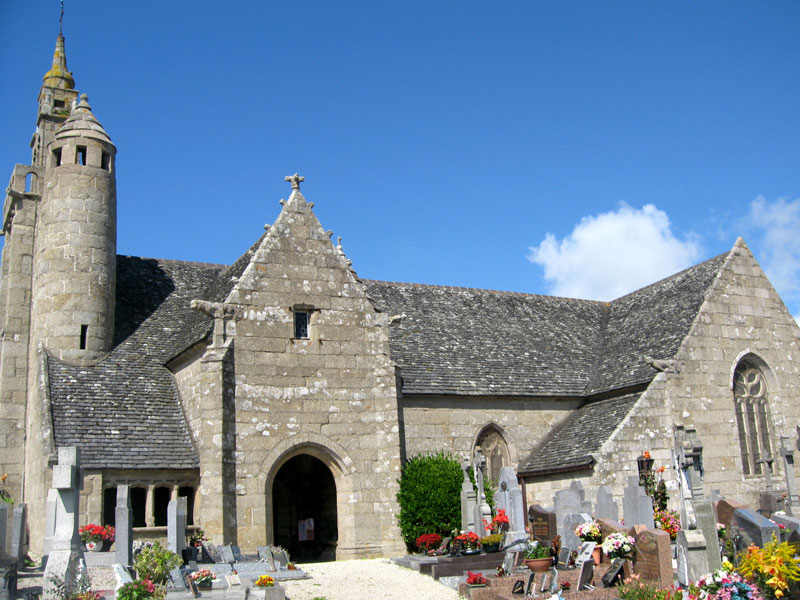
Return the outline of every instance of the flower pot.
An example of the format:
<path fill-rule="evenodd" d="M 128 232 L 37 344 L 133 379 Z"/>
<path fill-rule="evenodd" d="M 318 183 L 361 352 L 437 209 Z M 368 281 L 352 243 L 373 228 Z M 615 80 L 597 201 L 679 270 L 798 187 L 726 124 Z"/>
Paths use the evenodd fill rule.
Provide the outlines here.
<path fill-rule="evenodd" d="M 198 589 L 204 589 L 208 590 L 212 589 L 213 583 L 212 581 L 205 581 L 203 582 L 197 582 L 197 585 Z"/>
<path fill-rule="evenodd" d="M 592 553 L 592 557 L 594 561 L 595 565 L 599 565 L 601 563 L 602 559 L 602 550 L 600 546 L 596 546 L 593 550 Z"/>
<path fill-rule="evenodd" d="M 85 543 L 86 550 L 92 552 L 99 552 L 103 551 L 104 547 L 104 541 L 100 540 L 95 542 L 89 541 Z"/>
<path fill-rule="evenodd" d="M 480 550 L 476 548 L 465 548 L 461 551 L 463 555 L 475 555 L 480 553 Z"/>
<path fill-rule="evenodd" d="M 532 572 L 537 573 L 541 573 L 549 571 L 553 563 L 552 556 L 548 558 L 534 559 L 524 559 L 525 563 Z"/>
<path fill-rule="evenodd" d="M 482 546 L 485 553 L 493 553 L 498 552 L 500 548 L 500 544 L 498 543 L 496 544 L 485 544 Z"/>

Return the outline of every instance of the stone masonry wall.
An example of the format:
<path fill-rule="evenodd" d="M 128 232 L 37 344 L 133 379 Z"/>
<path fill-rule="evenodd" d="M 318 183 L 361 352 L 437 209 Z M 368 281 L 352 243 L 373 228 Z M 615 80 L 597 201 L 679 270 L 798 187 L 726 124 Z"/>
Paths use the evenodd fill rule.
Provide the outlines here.
<path fill-rule="evenodd" d="M 299 191 L 294 191 L 224 304 L 235 315 L 217 329 L 209 353 L 216 352 L 220 344 L 230 344 L 232 389 L 203 392 L 205 398 L 224 409 L 232 438 L 223 437 L 214 457 L 200 449 L 202 489 L 206 487 L 208 462 L 218 463 L 228 441 L 235 440 L 235 502 L 228 508 L 235 510 L 236 538 L 241 547 L 251 549 L 272 539 L 272 483 L 280 467 L 291 457 L 304 452 L 320 459 L 332 472 L 336 486 L 338 530 L 337 558 L 389 556 L 402 551 L 403 545 L 396 524 L 396 481 L 399 476 L 399 432 L 394 367 L 389 359 L 388 317 L 375 309 L 342 253 L 337 251 Z M 295 339 L 293 322 L 295 310 L 310 311 L 309 339 Z M 184 405 L 197 378 L 188 373 L 178 378 Z M 219 509 L 209 510 L 203 495 L 203 520 Z M 223 394 L 233 391 L 233 401 L 226 400 Z"/>

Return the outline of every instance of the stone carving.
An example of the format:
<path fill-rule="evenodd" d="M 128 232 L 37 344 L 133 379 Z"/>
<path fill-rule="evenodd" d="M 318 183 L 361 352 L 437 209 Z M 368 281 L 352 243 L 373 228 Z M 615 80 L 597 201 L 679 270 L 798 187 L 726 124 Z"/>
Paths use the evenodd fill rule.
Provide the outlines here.
<path fill-rule="evenodd" d="M 643 361 L 657 371 L 668 373 L 680 373 L 681 369 L 680 362 L 674 359 L 655 359 L 649 356 L 644 356 Z"/>
<path fill-rule="evenodd" d="M 461 467 L 463 474 L 463 478 L 461 496 L 461 513 L 462 517 L 461 530 L 466 532 L 469 531 L 475 532 L 475 515 L 477 504 L 477 497 L 469 477 L 468 471 L 470 466 L 468 457 L 463 455 Z"/>
<path fill-rule="evenodd" d="M 296 174 L 284 177 L 284 180 L 291 183 L 292 190 L 300 190 L 300 183 L 304 181 L 304 177 L 299 175 L 298 173 L 294 173 Z"/>
<path fill-rule="evenodd" d="M 486 465 L 486 460 L 480 447 L 476 447 L 473 462 L 473 469 L 477 491 L 477 499 L 475 511 L 475 532 L 481 537 L 486 536 L 486 529 L 483 522 L 488 522 L 492 519 L 491 510 L 486 500 L 484 490 L 484 469 Z"/>

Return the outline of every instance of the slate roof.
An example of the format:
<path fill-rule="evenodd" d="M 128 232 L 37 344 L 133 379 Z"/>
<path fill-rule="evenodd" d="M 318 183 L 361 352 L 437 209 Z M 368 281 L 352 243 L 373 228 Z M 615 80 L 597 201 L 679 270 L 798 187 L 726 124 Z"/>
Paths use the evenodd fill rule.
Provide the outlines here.
<path fill-rule="evenodd" d="M 597 302 L 485 290 L 369 281 L 364 281 L 369 293 L 380 309 L 392 315 L 405 314 L 405 319 L 390 326 L 391 357 L 401 368 L 403 394 L 535 395 L 564 396 L 581 395 L 593 378 L 604 306 Z"/>
<path fill-rule="evenodd" d="M 531 475 L 573 470 L 592 465 L 591 453 L 598 451 L 631 409 L 642 393 L 636 393 L 599 401 L 591 402 L 573 412 L 560 424 L 550 431 L 526 459 L 520 462 L 517 472 Z"/>
<path fill-rule="evenodd" d="M 485 290 L 364 280 L 368 292 L 380 309 L 392 315 L 406 314 L 405 319 L 390 326 L 390 346 L 393 360 L 400 366 L 404 394 L 452 394 L 518 396 L 587 396 L 648 382 L 656 373 L 642 357 L 672 358 L 688 332 L 709 287 L 724 261 L 725 253 L 610 303 Z"/>
<path fill-rule="evenodd" d="M 185 323 L 195 327 L 198 313 L 187 308 L 191 299 L 199 297 L 212 283 L 223 267 L 219 266 L 122 256 L 117 256 L 116 329 L 115 347 L 98 365 L 87 367 L 69 366 L 52 358 L 48 360 L 51 406 L 56 447 L 75 445 L 81 446 L 83 465 L 89 468 L 195 468 L 199 465 L 197 454 L 191 442 L 172 375 L 163 364 L 178 350 Z"/>

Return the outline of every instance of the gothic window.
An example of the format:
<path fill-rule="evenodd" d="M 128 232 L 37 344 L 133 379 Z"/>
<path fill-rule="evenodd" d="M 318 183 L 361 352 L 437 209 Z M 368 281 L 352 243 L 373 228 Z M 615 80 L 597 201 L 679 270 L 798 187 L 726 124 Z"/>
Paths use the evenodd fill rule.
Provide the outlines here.
<path fill-rule="evenodd" d="M 737 368 L 734 374 L 734 396 L 737 430 L 744 474 L 749 475 L 759 475 L 763 473 L 765 468 L 763 460 L 772 458 L 772 452 L 770 438 L 768 406 L 768 392 L 766 382 L 762 371 L 752 363 L 743 361 Z"/>
<path fill-rule="evenodd" d="M 480 447 L 486 459 L 486 475 L 490 477 L 495 484 L 499 481 L 501 468 L 505 466 L 510 466 L 510 458 L 507 444 L 501 433 L 493 427 L 489 426 L 482 431 L 478 438 L 476 445 Z"/>

